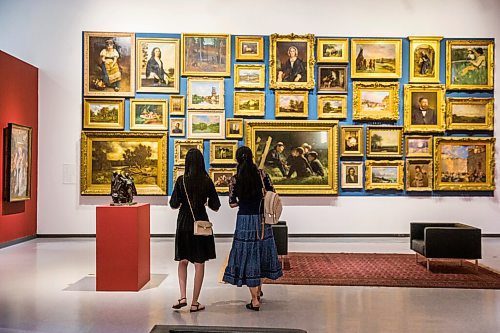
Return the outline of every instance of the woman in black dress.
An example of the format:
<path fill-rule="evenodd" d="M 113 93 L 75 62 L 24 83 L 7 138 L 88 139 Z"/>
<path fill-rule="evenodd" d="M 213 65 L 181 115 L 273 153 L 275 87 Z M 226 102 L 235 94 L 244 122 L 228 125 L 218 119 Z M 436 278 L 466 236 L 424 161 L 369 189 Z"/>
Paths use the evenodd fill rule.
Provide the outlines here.
<path fill-rule="evenodd" d="M 177 221 L 177 225 L 175 241 L 175 260 L 179 261 L 178 270 L 179 285 L 181 297 L 173 307 L 175 309 L 179 309 L 187 305 L 186 291 L 187 273 L 188 262 L 194 263 L 195 267 L 195 271 L 193 297 L 190 312 L 196 312 L 206 308 L 197 301 L 200 293 L 204 275 L 204 262 L 210 259 L 216 259 L 214 236 L 194 236 L 194 220 L 188 202 L 188 197 L 196 220 L 203 220 L 208 221 L 208 216 L 205 207 L 207 204 L 210 209 L 217 211 L 221 205 L 212 181 L 206 172 L 202 153 L 197 149 L 194 148 L 189 150 L 186 156 L 185 169 L 184 175 L 178 177 L 169 203 L 172 208 L 176 209 L 180 207 Z M 188 193 L 187 197 L 184 187 L 184 183 Z"/>

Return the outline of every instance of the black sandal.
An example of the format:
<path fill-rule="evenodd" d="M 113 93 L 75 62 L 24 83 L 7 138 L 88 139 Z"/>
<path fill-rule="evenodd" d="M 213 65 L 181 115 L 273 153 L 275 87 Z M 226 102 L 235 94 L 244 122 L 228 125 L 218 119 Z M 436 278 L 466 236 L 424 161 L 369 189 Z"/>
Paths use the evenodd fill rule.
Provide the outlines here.
<path fill-rule="evenodd" d="M 181 309 L 183 307 L 187 306 L 187 302 L 184 302 L 186 301 L 187 301 L 187 298 L 185 297 L 178 299 L 178 304 L 173 305 L 172 308 L 175 309 Z M 181 302 L 182 300 L 186 300 L 183 302 Z"/>
<path fill-rule="evenodd" d="M 263 293 L 261 290 L 259 294 L 257 297 L 257 298 L 260 302 L 261 297 L 263 297 Z"/>
<path fill-rule="evenodd" d="M 205 310 L 205 306 L 201 305 L 198 301 L 197 304 L 192 304 L 190 310 L 190 312 L 196 312 L 200 311 Z M 193 310 L 193 307 L 197 308 Z"/>
<path fill-rule="evenodd" d="M 261 310 L 260 309 L 260 306 L 254 306 L 251 300 L 250 303 L 246 304 L 246 308 L 250 310 L 257 311 Z"/>

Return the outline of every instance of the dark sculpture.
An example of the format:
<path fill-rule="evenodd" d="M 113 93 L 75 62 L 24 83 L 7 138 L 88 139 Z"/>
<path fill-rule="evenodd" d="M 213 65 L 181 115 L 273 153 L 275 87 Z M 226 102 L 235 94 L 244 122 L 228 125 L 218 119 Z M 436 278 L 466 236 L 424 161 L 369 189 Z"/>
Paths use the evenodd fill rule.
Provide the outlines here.
<path fill-rule="evenodd" d="M 133 200 L 133 196 L 137 194 L 136 188 L 132 177 L 127 173 L 123 174 L 116 171 L 114 171 L 112 175 L 111 184 L 111 195 L 113 201 L 111 205 L 132 205 L 136 203 Z"/>

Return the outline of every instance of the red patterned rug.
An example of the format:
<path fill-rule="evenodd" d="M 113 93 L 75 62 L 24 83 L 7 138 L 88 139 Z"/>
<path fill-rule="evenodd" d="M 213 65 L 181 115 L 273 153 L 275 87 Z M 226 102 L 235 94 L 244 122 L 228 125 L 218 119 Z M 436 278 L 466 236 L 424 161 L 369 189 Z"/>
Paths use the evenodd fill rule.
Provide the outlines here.
<path fill-rule="evenodd" d="M 480 266 L 478 272 L 472 263 L 464 261 L 461 267 L 459 261 L 431 261 L 430 271 L 426 271 L 425 260 L 416 264 L 415 255 L 407 254 L 378 254 L 356 253 L 289 253 L 288 259 L 291 268 L 283 271 L 284 276 L 275 281 L 265 280 L 264 283 L 275 284 L 304 285 L 360 286 L 409 287 L 436 288 L 498 289 L 500 289 L 500 275 L 487 268 Z"/>

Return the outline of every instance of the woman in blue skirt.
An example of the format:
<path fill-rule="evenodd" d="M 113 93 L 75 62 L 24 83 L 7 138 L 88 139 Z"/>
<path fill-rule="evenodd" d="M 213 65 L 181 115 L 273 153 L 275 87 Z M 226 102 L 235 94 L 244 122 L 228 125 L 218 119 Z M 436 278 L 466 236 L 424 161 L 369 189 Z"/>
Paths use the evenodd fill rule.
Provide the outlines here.
<path fill-rule="evenodd" d="M 229 190 L 229 203 L 231 207 L 239 207 L 232 247 L 230 253 L 228 264 L 225 270 L 223 281 L 237 286 L 248 285 L 251 296 L 251 302 L 245 306 L 249 310 L 259 311 L 260 307 L 261 287 L 261 278 L 277 279 L 282 276 L 281 266 L 279 262 L 271 225 L 262 223 L 263 195 L 263 184 L 267 191 L 275 191 L 270 178 L 264 171 L 258 169 L 253 160 L 252 151 L 247 146 L 242 146 L 236 151 L 237 169 L 237 174 L 231 178 Z M 264 232 L 262 237 L 262 227 Z"/>

